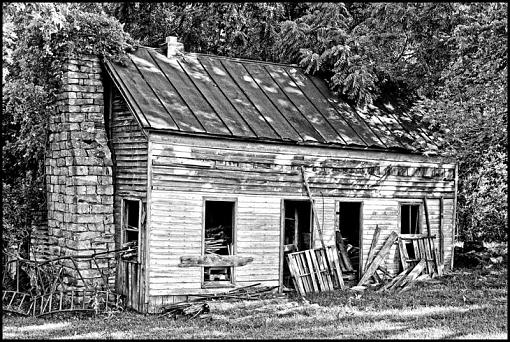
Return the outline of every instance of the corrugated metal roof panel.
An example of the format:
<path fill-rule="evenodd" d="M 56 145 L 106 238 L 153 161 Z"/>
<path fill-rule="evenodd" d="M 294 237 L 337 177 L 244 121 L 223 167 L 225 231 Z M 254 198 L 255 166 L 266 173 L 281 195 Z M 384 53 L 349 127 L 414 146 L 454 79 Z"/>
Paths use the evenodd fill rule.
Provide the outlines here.
<path fill-rule="evenodd" d="M 107 62 L 108 70 L 143 127 L 177 132 L 209 134 L 228 137 L 321 144 L 379 148 L 414 151 L 413 141 L 432 142 L 408 116 L 403 117 L 379 108 L 371 108 L 364 112 L 354 109 L 332 94 L 324 82 L 315 77 L 305 75 L 300 68 L 278 64 L 196 54 L 186 54 L 182 57 L 168 58 L 151 48 L 140 48 L 130 56 L 128 66 Z"/>

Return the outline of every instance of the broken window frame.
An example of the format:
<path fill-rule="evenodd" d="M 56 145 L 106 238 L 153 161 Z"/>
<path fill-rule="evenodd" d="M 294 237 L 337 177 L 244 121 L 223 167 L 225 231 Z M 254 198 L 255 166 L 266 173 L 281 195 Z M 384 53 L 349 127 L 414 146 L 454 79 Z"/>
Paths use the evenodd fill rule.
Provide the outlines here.
<path fill-rule="evenodd" d="M 141 243 L 142 212 L 142 200 L 137 198 L 128 198 L 122 198 L 121 205 L 121 246 L 124 246 L 128 241 L 127 236 L 128 232 L 137 233 L 137 240 L 136 262 L 141 263 L 141 255 L 140 251 Z M 134 228 L 127 228 L 127 222 L 129 219 L 128 202 L 138 202 L 138 227 Z M 136 261 L 131 258 L 125 258 L 126 261 Z"/>
<path fill-rule="evenodd" d="M 201 280 L 202 288 L 210 288 L 233 287 L 235 286 L 235 266 L 220 266 L 216 267 L 212 266 L 201 266 Z M 205 240 L 206 234 L 206 214 L 207 202 L 226 202 L 232 204 L 232 222 L 231 233 L 232 231 L 231 242 L 230 255 L 236 255 L 236 226 L 238 201 L 237 198 L 227 197 L 204 197 L 203 200 L 202 240 L 202 251 L 201 249 L 202 256 L 206 256 L 206 244 Z M 230 273 L 230 280 L 205 280 L 205 268 L 228 268 Z"/>
<path fill-rule="evenodd" d="M 422 220 L 421 216 L 423 211 L 423 204 L 420 202 L 399 202 L 399 207 L 398 226 L 400 234 L 411 235 L 417 235 L 422 234 L 423 227 L 422 226 Z M 416 222 L 417 227 L 415 232 L 412 232 L 411 226 L 409 226 L 409 232 L 405 233 L 402 232 L 402 216 L 405 205 L 409 207 L 409 219 L 412 223 L 412 209 L 411 211 L 412 206 L 418 207 Z M 411 240 L 403 240 L 409 257 L 414 259 L 416 258 L 413 245 Z"/>

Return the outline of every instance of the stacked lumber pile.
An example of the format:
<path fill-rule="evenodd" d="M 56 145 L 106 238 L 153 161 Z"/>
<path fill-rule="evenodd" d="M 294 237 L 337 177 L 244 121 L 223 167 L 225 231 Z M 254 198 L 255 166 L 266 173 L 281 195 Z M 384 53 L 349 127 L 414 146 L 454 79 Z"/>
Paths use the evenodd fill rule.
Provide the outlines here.
<path fill-rule="evenodd" d="M 178 317 L 186 317 L 189 319 L 195 318 L 202 315 L 210 312 L 210 308 L 207 302 L 214 300 L 260 300 L 274 294 L 273 290 L 277 289 L 279 286 L 259 286 L 261 283 L 258 283 L 242 287 L 223 293 L 192 295 L 199 298 L 191 301 L 172 304 L 163 306 L 160 316 L 165 316 L 176 319 Z"/>
<path fill-rule="evenodd" d="M 229 238 L 226 235 L 224 231 L 224 226 L 220 225 L 216 227 L 211 227 L 206 229 L 205 244 L 205 253 L 208 254 L 222 254 L 227 255 L 231 253 L 228 249 L 228 245 L 230 244 Z M 218 251 L 223 251 L 220 253 Z"/>
<path fill-rule="evenodd" d="M 411 288 L 415 282 L 441 275 L 443 267 L 440 263 L 434 241 L 435 236 L 412 234 L 399 234 L 392 232 L 387 238 L 380 249 L 376 254 L 375 249 L 380 233 L 379 227 L 376 227 L 364 272 L 355 289 L 364 289 L 364 286 L 372 282 L 372 286 L 378 287 L 377 291 L 394 291 L 399 293 L 407 290 Z M 381 265 L 389 254 L 391 247 L 395 244 L 397 244 L 403 271 L 394 277 Z M 406 243 L 410 242 L 414 250 L 414 257 L 410 258 L 406 250 Z"/>

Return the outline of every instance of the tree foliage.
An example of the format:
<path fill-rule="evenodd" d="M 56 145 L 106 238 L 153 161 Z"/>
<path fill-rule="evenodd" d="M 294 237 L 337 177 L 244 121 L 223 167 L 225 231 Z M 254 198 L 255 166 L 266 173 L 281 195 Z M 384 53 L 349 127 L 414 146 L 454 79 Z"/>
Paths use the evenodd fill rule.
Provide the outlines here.
<path fill-rule="evenodd" d="M 94 54 L 121 61 L 124 52 L 132 43 L 119 21 L 99 11 L 100 7 L 89 4 L 39 3 L 4 3 L 3 8 L 3 32 L 2 129 L 3 138 L 2 157 L 3 214 L 2 219 L 4 230 L 4 243 L 16 244 L 30 236 L 30 231 L 38 212 L 45 209 L 44 158 L 48 135 L 48 124 L 50 115 L 55 109 L 55 102 L 61 86 L 62 72 L 61 67 L 66 57 L 74 53 Z"/>
<path fill-rule="evenodd" d="M 143 2 L 117 3 L 45 4 L 4 4 L 3 49 L 4 75 L 3 84 L 4 114 L 2 122 L 6 143 L 4 147 L 4 171 L 23 178 L 12 177 L 9 184 L 16 184 L 14 178 L 27 185 L 24 189 L 33 188 L 26 179 L 37 179 L 43 174 L 41 168 L 47 129 L 47 119 L 58 85 L 60 56 L 72 50 L 118 58 L 129 44 L 129 35 L 148 46 L 162 47 L 167 36 L 175 35 L 184 43 L 186 51 L 298 64 L 308 72 L 322 77 L 339 96 L 357 106 L 391 103 L 397 112 L 407 111 L 434 129 L 444 155 L 451 156 L 459 162 L 459 192 L 458 223 L 464 239 L 507 239 L 506 221 L 507 217 L 507 108 L 507 3 L 207 3 L 187 2 L 165 3 Z"/>

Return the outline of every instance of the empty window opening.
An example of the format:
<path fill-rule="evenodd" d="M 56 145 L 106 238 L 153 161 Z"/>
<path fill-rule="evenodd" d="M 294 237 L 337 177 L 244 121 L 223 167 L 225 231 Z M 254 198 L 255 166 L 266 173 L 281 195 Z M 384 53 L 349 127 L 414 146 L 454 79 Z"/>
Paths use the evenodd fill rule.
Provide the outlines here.
<path fill-rule="evenodd" d="M 123 199 L 122 224 L 122 233 L 123 231 L 122 243 L 123 247 L 127 247 L 128 251 L 123 254 L 123 259 L 136 260 L 138 255 L 139 239 L 140 230 L 141 224 L 141 200 L 131 200 Z"/>
<path fill-rule="evenodd" d="M 401 216 L 400 220 L 401 232 L 403 234 L 420 234 L 420 222 L 419 218 L 420 210 L 420 204 L 401 204 L 400 210 Z M 409 258 L 414 259 L 416 258 L 415 252 L 411 241 L 406 241 L 406 248 Z"/>
<path fill-rule="evenodd" d="M 233 255 L 233 241 L 235 202 L 227 201 L 205 201 L 205 217 L 204 254 Z M 232 266 L 219 266 L 217 267 L 204 267 L 204 285 L 213 285 L 230 284 L 232 281 Z"/>
<path fill-rule="evenodd" d="M 415 205 L 411 204 L 401 204 L 401 234 L 419 234 L 419 210 L 420 206 L 419 204 Z"/>
<path fill-rule="evenodd" d="M 337 232 L 337 246 L 340 242 L 339 240 L 341 236 L 349 258 L 354 270 L 358 270 L 359 268 L 360 243 L 361 221 L 361 214 L 362 202 L 339 202 L 338 213 L 337 211 L 338 219 L 338 223 L 339 235 Z"/>
<path fill-rule="evenodd" d="M 285 254 L 297 251 L 307 250 L 312 248 L 312 220 L 311 203 L 307 201 L 284 200 L 284 247 L 283 278 L 283 285 L 287 287 L 292 287 L 291 277 L 286 260 Z"/>

